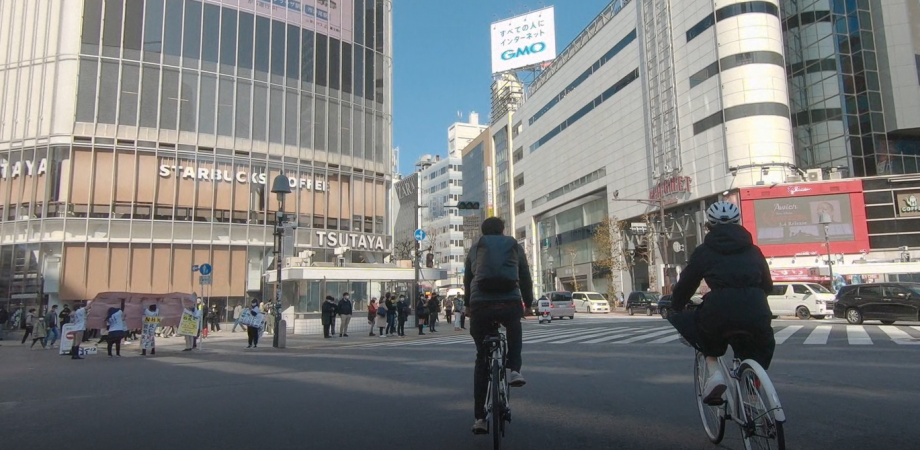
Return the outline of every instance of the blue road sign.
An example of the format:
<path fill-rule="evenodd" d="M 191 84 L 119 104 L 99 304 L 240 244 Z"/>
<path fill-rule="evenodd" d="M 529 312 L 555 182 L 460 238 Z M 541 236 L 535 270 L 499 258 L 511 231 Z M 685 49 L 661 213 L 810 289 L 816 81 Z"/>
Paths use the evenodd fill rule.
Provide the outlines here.
<path fill-rule="evenodd" d="M 427 235 L 425 231 L 421 229 L 417 229 L 414 234 L 416 240 L 418 241 L 422 241 L 426 239 Z"/>
<path fill-rule="evenodd" d="M 192 272 L 198 272 L 199 270 L 199 265 L 195 264 L 196 265 L 192 265 Z"/>
<path fill-rule="evenodd" d="M 212 272 L 212 266 L 209 264 L 201 264 L 199 268 L 199 273 L 202 275 L 210 275 Z"/>

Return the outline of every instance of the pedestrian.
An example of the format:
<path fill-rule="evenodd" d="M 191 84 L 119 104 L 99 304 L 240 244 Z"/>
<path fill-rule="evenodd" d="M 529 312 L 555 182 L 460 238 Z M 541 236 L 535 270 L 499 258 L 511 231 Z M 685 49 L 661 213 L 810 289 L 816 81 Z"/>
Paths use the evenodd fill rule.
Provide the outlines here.
<path fill-rule="evenodd" d="M 116 349 L 116 356 L 120 357 L 121 340 L 125 336 L 127 329 L 124 318 L 124 314 L 123 311 L 117 308 L 109 308 L 107 315 L 106 322 L 108 330 L 107 344 L 108 356 L 113 358 L 112 351 L 113 344 Z"/>
<path fill-rule="evenodd" d="M 217 323 L 218 319 L 217 315 L 218 313 L 215 305 L 207 314 L 207 320 L 210 332 L 217 332 Z"/>
<path fill-rule="evenodd" d="M 59 326 L 59 318 L 57 309 L 58 305 L 52 305 L 51 309 L 45 316 L 45 323 L 47 330 L 47 335 L 44 344 L 47 348 L 54 348 L 54 345 L 60 337 Z"/>
<path fill-rule="evenodd" d="M 460 326 L 461 319 L 464 314 L 464 304 L 462 296 L 457 296 L 453 298 L 454 320 L 454 325 L 455 331 L 459 331 L 461 329 Z"/>
<path fill-rule="evenodd" d="M 203 299 L 197 298 L 195 307 L 194 311 L 195 315 L 198 320 L 198 325 L 197 334 L 193 338 L 193 343 L 192 348 L 197 350 L 198 346 L 198 341 L 202 334 L 202 330 L 207 326 L 206 321 L 207 309 L 203 302 Z"/>
<path fill-rule="evenodd" d="M 262 302 L 260 306 L 261 311 L 264 316 L 264 321 L 261 329 L 262 333 L 266 333 L 270 335 L 274 335 L 275 321 L 275 312 L 273 308 L 271 303 L 266 303 Z"/>
<path fill-rule="evenodd" d="M 33 334 L 33 325 L 32 325 L 35 314 L 35 308 L 29 308 L 27 313 L 25 316 L 25 331 L 22 338 L 21 344 L 24 344 L 28 337 Z"/>
<path fill-rule="evenodd" d="M 197 336 L 191 335 L 185 335 L 185 348 L 181 351 L 192 351 L 196 346 L 196 340 Z M 185 312 L 191 315 L 200 321 L 200 312 L 195 304 L 190 305 L 185 307 Z"/>
<path fill-rule="evenodd" d="M 373 332 L 374 324 L 376 316 L 377 304 L 377 298 L 373 297 L 368 305 L 368 311 L 367 315 L 368 321 L 370 328 L 369 336 L 373 337 L 375 335 Z"/>
<path fill-rule="evenodd" d="M 71 351 L 71 359 L 84 359 L 80 354 L 80 346 L 83 340 L 86 325 L 86 321 L 88 312 L 92 307 L 82 303 L 74 312 L 72 316 L 72 322 L 74 326 L 73 333 L 73 339 Z"/>
<path fill-rule="evenodd" d="M 429 316 L 429 312 L 425 298 L 420 298 L 416 304 L 416 314 L 418 322 L 419 335 L 424 335 L 423 330 Z"/>
<path fill-rule="evenodd" d="M 397 335 L 401 337 L 405 337 L 405 324 L 410 314 L 410 308 L 405 296 L 401 294 L 396 304 L 397 312 L 398 325 L 397 330 Z"/>
<path fill-rule="evenodd" d="M 336 311 L 335 299 L 332 295 L 327 295 L 321 309 L 321 318 L 324 338 L 331 338 L 330 331 L 335 321 Z"/>
<path fill-rule="evenodd" d="M 29 349 L 34 348 L 34 346 L 37 342 L 41 342 L 42 348 L 45 349 L 46 347 L 44 342 L 47 335 L 46 327 L 45 323 L 44 318 L 38 315 L 33 315 L 32 320 L 31 326 L 32 330 L 32 335 L 33 339 Z"/>
<path fill-rule="evenodd" d="M 395 335 L 396 331 L 396 327 L 397 309 L 395 303 L 395 295 L 388 294 L 388 297 L 386 301 L 386 307 L 387 311 L 386 318 L 387 323 L 386 330 L 387 338 Z"/>
<path fill-rule="evenodd" d="M 0 340 L 4 340 L 3 335 L 4 337 L 4 332 L 7 323 L 9 319 L 9 314 L 3 306 L 0 306 Z"/>
<path fill-rule="evenodd" d="M 387 315 L 388 309 L 385 303 L 381 302 L 377 307 L 376 312 L 375 324 L 379 331 L 379 337 L 382 338 L 386 337 L 384 333 L 386 328 L 388 328 L 387 319 Z"/>
<path fill-rule="evenodd" d="M 247 348 L 257 348 L 258 341 L 261 333 L 261 328 L 254 326 L 247 326 L 248 344 Z M 253 299 L 250 306 L 249 313 L 257 320 L 262 313 L 257 300 Z M 258 323 L 256 320 L 252 323 Z"/>
<path fill-rule="evenodd" d="M 436 324 L 438 321 L 438 315 L 440 311 L 440 303 L 439 298 L 437 294 L 432 294 L 427 304 L 429 312 L 429 328 L 430 332 L 437 332 L 435 328 Z"/>
<path fill-rule="evenodd" d="M 337 309 L 341 321 L 339 337 L 348 337 L 347 331 L 353 312 L 353 303 L 349 296 L 349 292 L 345 292 L 338 304 Z"/>
<path fill-rule="evenodd" d="M 156 304 L 151 304 L 144 312 L 144 322 L 142 330 L 142 337 L 141 341 L 142 351 L 141 355 L 146 356 L 148 348 L 151 355 L 155 355 L 155 350 L 156 326 L 147 326 L 147 319 L 153 319 L 158 318 L 159 312 Z"/>
<path fill-rule="evenodd" d="M 231 332 L 236 332 L 237 326 L 241 326 L 244 330 L 247 326 L 240 324 L 240 320 L 242 313 L 242 304 L 238 303 L 233 309 L 233 313 L 234 325 Z"/>
<path fill-rule="evenodd" d="M 445 318 L 447 323 L 449 324 L 453 322 L 453 297 L 448 297 L 445 301 L 444 307 L 445 311 Z"/>

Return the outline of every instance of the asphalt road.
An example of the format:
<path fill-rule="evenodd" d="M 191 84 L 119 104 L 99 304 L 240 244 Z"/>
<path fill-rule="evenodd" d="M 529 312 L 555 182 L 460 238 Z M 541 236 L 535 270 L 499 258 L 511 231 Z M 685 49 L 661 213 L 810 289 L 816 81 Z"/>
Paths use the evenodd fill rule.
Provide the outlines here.
<path fill-rule="evenodd" d="M 303 339 L 293 348 L 278 351 L 269 347 L 245 350 L 245 333 L 223 334 L 199 352 L 180 352 L 178 339 L 161 340 L 157 357 L 140 358 L 134 345 L 123 348 L 124 358 L 109 359 L 101 353 L 78 362 L 43 350 L 30 351 L 8 338 L 0 348 L 0 439 L 4 448 L 124 449 L 129 448 L 210 449 L 234 448 L 287 449 L 489 449 L 491 439 L 470 434 L 473 347 L 448 328 L 423 344 L 417 337 L 381 339 L 355 336 L 349 339 Z M 701 428 L 692 393 L 692 352 L 675 341 L 651 344 L 651 338 L 618 344 L 570 342 L 572 334 L 555 338 L 533 338 L 523 353 L 528 386 L 512 391 L 513 420 L 506 441 L 508 449 L 712 449 Z M 804 326 L 779 346 L 770 372 L 786 411 L 788 449 L 917 449 L 917 412 L 919 401 L 920 345 L 886 339 L 887 334 L 865 325 L 873 344 L 851 345 L 845 325 L 829 321 L 776 321 L 776 329 Z M 640 334 L 662 326 L 663 320 L 610 318 L 539 325 L 526 323 L 526 331 L 582 333 L 596 336 L 606 328 L 623 327 Z M 738 428 L 728 423 L 723 449 L 743 449 Z M 810 331 L 830 324 L 834 327 L 823 345 L 806 344 Z M 905 333 L 920 338 L 920 333 L 906 324 Z"/>

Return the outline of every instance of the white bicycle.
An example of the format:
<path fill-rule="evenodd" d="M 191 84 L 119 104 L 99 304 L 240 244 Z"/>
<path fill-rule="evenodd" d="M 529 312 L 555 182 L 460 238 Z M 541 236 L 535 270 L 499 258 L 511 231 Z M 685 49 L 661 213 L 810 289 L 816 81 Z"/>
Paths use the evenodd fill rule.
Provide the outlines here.
<path fill-rule="evenodd" d="M 694 372 L 694 384 L 700 416 L 706 433 L 712 443 L 719 444 L 723 439 L 726 419 L 734 421 L 740 426 L 746 450 L 759 449 L 785 449 L 784 425 L 786 417 L 770 378 L 760 364 L 750 359 L 741 360 L 737 358 L 733 358 L 731 370 L 727 367 L 723 358 L 719 358 L 719 365 L 728 384 L 721 403 L 717 405 L 708 405 L 703 402 L 703 389 L 707 376 L 707 365 L 705 356 L 697 350 Z M 750 333 L 739 331 L 725 334 L 732 348 L 736 348 L 735 343 L 753 337 Z"/>

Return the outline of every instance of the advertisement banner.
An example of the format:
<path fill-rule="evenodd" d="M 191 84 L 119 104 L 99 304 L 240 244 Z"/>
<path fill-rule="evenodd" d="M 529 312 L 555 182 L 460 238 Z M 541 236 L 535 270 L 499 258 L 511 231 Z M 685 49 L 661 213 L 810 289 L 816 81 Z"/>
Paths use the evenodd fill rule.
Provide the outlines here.
<path fill-rule="evenodd" d="M 177 330 L 177 334 L 181 336 L 198 336 L 199 324 L 200 319 L 195 317 L 194 315 L 186 311 L 182 315 Z"/>
<path fill-rule="evenodd" d="M 217 4 L 292 24 L 307 29 L 349 42 L 353 41 L 353 2 L 349 0 L 203 0 L 207 3 Z"/>
<path fill-rule="evenodd" d="M 491 50 L 492 74 L 504 72 L 552 60 L 556 57 L 556 52 L 554 18 L 554 7 L 548 7 L 491 24 Z"/>
<path fill-rule="evenodd" d="M 141 348 L 145 350 L 153 348 L 155 345 L 155 338 L 156 328 L 161 324 L 161 318 L 157 317 L 145 317 L 143 323 L 141 341 Z"/>
<path fill-rule="evenodd" d="M 761 200 L 754 200 L 754 205 L 757 223 L 757 241 L 759 245 L 824 242 L 824 227 L 820 222 L 820 218 L 823 214 L 832 221 L 827 227 L 828 238 L 832 241 L 850 241 L 855 239 L 849 195 L 841 194 L 839 195 L 824 195 Z"/>

